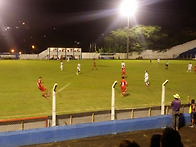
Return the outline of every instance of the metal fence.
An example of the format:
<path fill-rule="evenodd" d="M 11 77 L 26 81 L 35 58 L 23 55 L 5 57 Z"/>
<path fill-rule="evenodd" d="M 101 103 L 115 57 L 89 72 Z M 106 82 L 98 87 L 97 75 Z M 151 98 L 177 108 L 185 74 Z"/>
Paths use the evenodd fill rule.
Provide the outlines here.
<path fill-rule="evenodd" d="M 0 132 L 12 131 L 23 130 L 39 128 L 48 127 L 52 126 L 52 116 L 44 116 L 40 117 L 21 118 L 5 120 L 0 120 Z M 105 121 L 110 121 L 111 119 L 111 111 L 109 110 L 105 110 L 103 111 L 88 112 L 82 113 L 77 113 L 61 115 L 57 115 L 56 118 L 57 122 L 57 126 L 61 126 L 86 123 L 91 123 Z M 135 108 L 123 109 L 115 110 L 115 120 L 129 119 L 145 117 L 156 116 L 161 115 L 161 106 L 155 106 L 157 107 L 141 108 Z M 188 113 L 189 105 L 187 104 L 181 106 L 180 112 L 183 113 Z M 171 114 L 171 107 L 169 106 L 165 106 L 165 114 Z"/>

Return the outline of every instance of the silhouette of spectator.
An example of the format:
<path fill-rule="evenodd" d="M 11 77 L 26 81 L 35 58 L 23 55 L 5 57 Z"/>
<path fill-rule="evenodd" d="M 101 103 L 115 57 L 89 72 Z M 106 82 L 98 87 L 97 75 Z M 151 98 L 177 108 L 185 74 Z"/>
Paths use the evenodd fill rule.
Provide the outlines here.
<path fill-rule="evenodd" d="M 153 136 L 152 134 L 150 145 L 150 147 L 160 147 L 160 143 L 161 135 L 159 134 L 154 134 Z"/>
<path fill-rule="evenodd" d="M 161 147 L 183 147 L 183 145 L 181 141 L 181 137 L 178 131 L 177 131 L 172 128 L 165 128 L 161 137 Z"/>
<path fill-rule="evenodd" d="M 140 147 L 134 140 L 128 139 L 124 139 L 126 140 L 122 140 L 119 146 L 120 147 Z"/>

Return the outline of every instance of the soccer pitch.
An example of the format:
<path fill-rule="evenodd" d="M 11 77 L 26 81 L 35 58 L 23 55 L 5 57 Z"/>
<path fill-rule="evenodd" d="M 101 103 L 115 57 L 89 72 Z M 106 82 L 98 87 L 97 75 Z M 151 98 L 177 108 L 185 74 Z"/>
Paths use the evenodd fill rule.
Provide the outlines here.
<path fill-rule="evenodd" d="M 54 85 L 56 82 L 58 84 L 56 96 L 57 114 L 64 114 L 103 110 L 111 110 L 111 92 L 113 81 L 119 81 L 115 89 L 115 103 L 116 109 L 145 107 L 156 106 L 161 106 L 161 97 L 162 83 L 168 79 L 169 81 L 165 88 L 166 90 L 165 104 L 169 106 L 173 98 L 173 94 L 178 93 L 181 97 L 182 104 L 187 104 L 187 95 L 191 98 L 195 98 L 196 92 L 195 90 L 196 76 L 192 68 L 192 73 L 187 73 L 187 67 L 190 62 L 195 65 L 196 61 L 190 60 L 169 60 L 169 69 L 165 70 L 165 60 L 161 60 L 159 64 L 153 59 L 151 64 L 148 60 L 125 60 L 127 76 L 127 81 L 129 86 L 127 90 L 128 95 L 125 97 L 121 97 L 120 92 L 120 87 L 119 83 L 121 79 L 121 64 L 122 60 L 96 60 L 98 70 L 92 70 L 93 64 L 93 60 L 72 60 L 68 63 L 64 59 L 64 70 L 60 71 L 60 60 L 0 60 L 0 64 L 1 70 L 0 75 L 1 79 L 0 86 L 0 105 L 1 103 L 0 119 L 7 119 L 37 116 L 52 115 L 52 96 L 47 99 L 43 98 L 41 93 L 36 84 L 37 80 L 40 76 L 43 78 L 43 85 L 51 92 Z M 144 81 L 144 71 L 147 70 L 149 74 L 150 87 L 146 87 Z M 81 74 L 76 76 L 76 67 L 79 62 L 81 65 Z"/>

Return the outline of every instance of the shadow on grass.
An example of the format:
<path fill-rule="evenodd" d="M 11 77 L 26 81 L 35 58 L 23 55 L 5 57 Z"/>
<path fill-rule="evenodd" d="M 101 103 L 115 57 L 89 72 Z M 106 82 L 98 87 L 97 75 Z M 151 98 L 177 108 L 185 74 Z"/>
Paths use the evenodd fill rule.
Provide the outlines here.
<path fill-rule="evenodd" d="M 124 97 L 126 97 L 130 95 L 131 94 L 128 93 L 124 94 Z"/>

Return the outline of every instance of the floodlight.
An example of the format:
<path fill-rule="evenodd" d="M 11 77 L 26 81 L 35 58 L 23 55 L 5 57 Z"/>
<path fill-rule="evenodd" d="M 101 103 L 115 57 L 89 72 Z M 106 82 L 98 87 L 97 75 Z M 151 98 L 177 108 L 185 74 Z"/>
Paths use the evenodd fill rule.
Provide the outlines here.
<path fill-rule="evenodd" d="M 120 10 L 121 14 L 128 17 L 133 16 L 135 13 L 137 8 L 137 4 L 136 0 L 123 0 L 122 4 L 121 2 Z"/>

